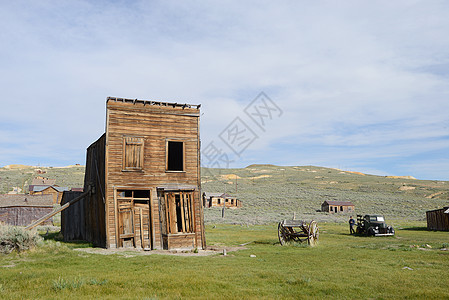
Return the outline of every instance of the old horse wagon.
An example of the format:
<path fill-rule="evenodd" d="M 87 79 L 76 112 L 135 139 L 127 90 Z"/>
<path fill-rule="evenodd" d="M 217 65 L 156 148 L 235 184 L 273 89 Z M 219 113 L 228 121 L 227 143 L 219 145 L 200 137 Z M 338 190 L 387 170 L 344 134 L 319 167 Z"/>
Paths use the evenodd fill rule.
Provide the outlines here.
<path fill-rule="evenodd" d="M 299 242 L 301 243 L 306 241 L 311 246 L 315 246 L 317 243 L 319 235 L 319 229 L 317 223 L 313 220 L 309 223 L 299 220 L 282 220 L 278 225 L 278 235 L 280 244 L 283 245 L 291 241 Z"/>

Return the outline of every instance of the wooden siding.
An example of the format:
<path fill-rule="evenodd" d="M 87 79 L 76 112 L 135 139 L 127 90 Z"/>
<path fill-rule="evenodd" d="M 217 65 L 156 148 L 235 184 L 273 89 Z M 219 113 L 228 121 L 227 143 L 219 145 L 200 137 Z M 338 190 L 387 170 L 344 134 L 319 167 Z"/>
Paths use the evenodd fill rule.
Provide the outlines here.
<path fill-rule="evenodd" d="M 85 210 L 85 203 L 83 198 L 81 200 L 71 205 L 66 209 L 61 212 L 61 232 L 63 235 L 63 240 L 67 242 L 70 241 L 84 240 L 85 238 L 86 225 L 84 220 L 85 216 L 84 212 Z M 77 192 L 65 191 L 60 205 L 63 205 L 81 195 L 83 192 Z"/>
<path fill-rule="evenodd" d="M 61 223 L 64 240 L 68 241 L 73 240 L 85 240 L 92 243 L 96 246 L 102 247 L 106 247 L 106 235 L 105 212 L 104 194 L 105 188 L 104 180 L 105 176 L 105 135 L 103 135 L 87 149 L 86 168 L 84 182 L 84 191 L 92 190 L 91 193 L 74 205 L 66 209 L 61 216 Z M 62 205 L 80 195 L 82 192 L 65 192 Z"/>
<path fill-rule="evenodd" d="M 242 202 L 236 198 L 211 197 L 207 199 L 205 199 L 205 207 L 223 207 L 223 203 L 225 203 L 225 207 L 228 208 L 241 208 L 242 206 Z"/>
<path fill-rule="evenodd" d="M 12 206 L 10 207 L 0 207 L 0 224 L 10 225 L 17 226 L 26 226 L 30 224 L 44 216 L 53 211 L 53 207 L 25 206 Z M 45 221 L 42 225 L 49 224 L 47 225 L 53 224 L 52 218 L 48 219 L 50 220 Z"/>
<path fill-rule="evenodd" d="M 326 203 L 324 204 L 322 204 L 321 210 L 322 212 L 337 213 L 351 213 L 355 211 L 355 206 L 353 205 L 330 205 Z"/>
<path fill-rule="evenodd" d="M 53 188 L 54 187 L 49 186 L 49 187 L 43 190 L 38 192 L 30 191 L 30 195 L 52 195 L 53 199 L 53 204 L 60 204 L 62 199 L 63 192 L 60 192 Z"/>
<path fill-rule="evenodd" d="M 445 213 L 449 208 L 449 207 L 445 207 L 445 208 L 429 211 L 426 212 L 427 226 L 428 230 L 432 230 L 449 231 L 449 213 Z"/>
<path fill-rule="evenodd" d="M 199 130 L 198 125 L 199 113 L 198 109 L 164 106 L 127 103 L 108 101 L 107 106 L 106 147 L 106 183 L 105 190 L 107 221 L 107 247 L 116 248 L 118 243 L 117 235 L 118 230 L 117 207 L 114 198 L 117 189 L 142 189 L 151 190 L 150 209 L 153 238 L 153 249 L 163 249 L 161 226 L 160 207 L 161 202 L 157 194 L 157 187 L 171 183 L 191 185 L 195 186 L 193 201 L 195 226 L 194 242 L 193 246 L 201 248 L 203 244 L 202 232 L 200 187 L 199 142 Z M 123 163 L 124 137 L 134 137 L 143 138 L 143 165 L 141 170 L 129 170 L 123 171 Z M 180 141 L 184 143 L 184 171 L 172 172 L 166 170 L 166 146 L 167 140 Z M 173 239 L 180 240 L 179 236 Z"/>
<path fill-rule="evenodd" d="M 196 247 L 195 234 L 191 233 L 189 234 L 174 234 L 164 235 L 163 237 L 163 241 L 164 249 L 191 249 Z"/>
<path fill-rule="evenodd" d="M 70 206 L 64 216 L 64 238 L 72 239 L 79 238 L 89 241 L 98 246 L 109 248 L 124 247 L 138 247 L 160 249 L 205 247 L 203 216 L 200 194 L 200 152 L 199 129 L 199 110 L 173 104 L 155 105 L 140 101 L 119 102 L 108 98 L 106 116 L 106 132 L 101 138 L 90 146 L 87 151 L 86 169 L 84 190 L 93 191 L 70 210 Z M 161 213 L 164 203 L 164 189 L 157 188 L 169 185 L 180 186 L 189 186 L 190 198 L 192 203 L 191 216 L 184 220 L 191 222 L 188 228 L 191 233 L 163 234 L 162 230 L 165 219 Z M 166 171 L 167 144 L 169 140 L 183 143 L 183 171 Z M 145 199 L 125 196 L 129 192 L 133 194 L 147 193 Z M 72 228 L 68 224 L 69 220 L 74 223 Z M 67 195 L 66 203 L 71 196 Z"/>

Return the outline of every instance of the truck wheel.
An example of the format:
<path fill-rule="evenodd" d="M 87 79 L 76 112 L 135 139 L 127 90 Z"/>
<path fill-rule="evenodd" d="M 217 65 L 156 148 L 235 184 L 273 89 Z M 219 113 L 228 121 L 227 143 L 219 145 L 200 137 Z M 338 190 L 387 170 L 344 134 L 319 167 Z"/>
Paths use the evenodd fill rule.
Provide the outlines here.
<path fill-rule="evenodd" d="M 394 234 L 395 232 L 393 228 L 394 227 L 390 227 L 389 229 L 389 233 Z"/>
<path fill-rule="evenodd" d="M 373 227 L 369 227 L 371 228 L 368 228 L 367 235 L 370 236 L 374 236 L 375 235 L 375 231 Z"/>

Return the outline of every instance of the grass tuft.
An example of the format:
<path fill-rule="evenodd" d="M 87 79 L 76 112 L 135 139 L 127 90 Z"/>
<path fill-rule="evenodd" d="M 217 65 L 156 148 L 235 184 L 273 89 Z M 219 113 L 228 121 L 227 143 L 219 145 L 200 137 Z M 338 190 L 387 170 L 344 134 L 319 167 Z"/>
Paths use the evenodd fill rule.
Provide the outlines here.
<path fill-rule="evenodd" d="M 107 280 L 98 280 L 94 278 L 89 279 L 78 277 L 71 280 L 69 280 L 65 279 L 60 276 L 59 275 L 58 279 L 53 281 L 53 290 L 57 291 L 66 290 L 75 290 L 80 288 L 85 285 L 95 285 L 99 286 L 107 284 Z"/>

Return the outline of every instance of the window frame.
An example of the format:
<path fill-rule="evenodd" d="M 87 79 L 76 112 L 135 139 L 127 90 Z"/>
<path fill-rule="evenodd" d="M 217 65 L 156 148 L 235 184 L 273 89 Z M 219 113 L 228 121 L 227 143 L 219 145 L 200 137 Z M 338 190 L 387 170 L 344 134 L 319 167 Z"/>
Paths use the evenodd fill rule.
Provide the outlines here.
<path fill-rule="evenodd" d="M 165 226 L 164 230 L 166 235 L 179 235 L 192 234 L 196 232 L 195 227 L 195 218 L 194 214 L 195 206 L 194 207 L 195 200 L 194 191 L 186 191 L 183 190 L 179 191 L 169 191 L 165 192 L 163 197 L 164 201 L 165 219 Z M 179 196 L 178 200 L 176 196 Z M 178 223 L 181 221 L 181 224 Z M 179 206 L 177 205 L 179 202 Z"/>
<path fill-rule="evenodd" d="M 144 137 L 140 136 L 134 136 L 124 135 L 122 139 L 123 139 L 122 143 L 122 171 L 127 172 L 142 172 L 144 168 L 144 159 L 145 141 Z M 132 167 L 127 166 L 127 145 L 140 145 L 140 166 Z M 137 139 L 140 141 L 128 141 L 131 139 Z"/>
<path fill-rule="evenodd" d="M 186 167 L 186 153 L 185 155 L 186 142 L 185 140 L 172 138 L 169 138 L 165 140 L 165 172 L 170 173 L 185 173 Z M 169 158 L 169 143 L 171 142 L 178 142 L 182 143 L 182 170 L 169 170 L 168 166 Z"/>

